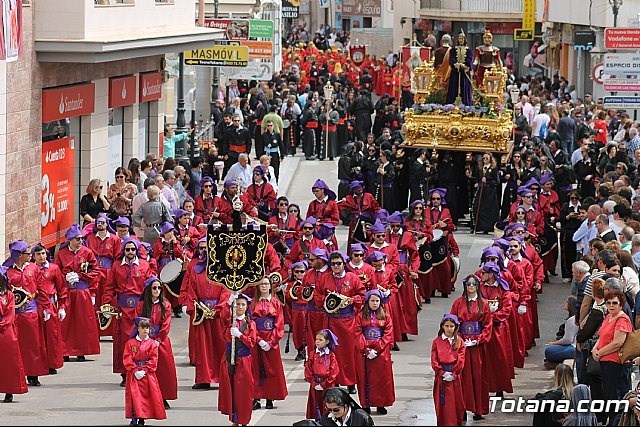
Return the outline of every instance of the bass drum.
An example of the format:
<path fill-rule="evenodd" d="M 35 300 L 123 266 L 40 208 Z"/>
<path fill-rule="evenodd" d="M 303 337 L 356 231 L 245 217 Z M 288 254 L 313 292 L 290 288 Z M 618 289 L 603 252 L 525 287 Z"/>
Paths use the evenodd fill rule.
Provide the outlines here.
<path fill-rule="evenodd" d="M 182 283 L 182 280 L 184 276 L 183 265 L 182 261 L 178 260 L 172 260 L 163 267 L 159 275 L 159 277 L 168 292 L 175 297 L 179 297 Z"/>
<path fill-rule="evenodd" d="M 556 229 L 549 224 L 545 222 L 544 227 L 544 233 L 537 237 L 537 242 L 533 245 L 541 257 L 546 255 L 558 245 L 558 237 Z"/>
<path fill-rule="evenodd" d="M 369 237 L 368 239 L 369 230 L 373 222 L 370 217 L 363 215 L 358 217 L 356 223 L 354 231 L 353 229 L 352 241 L 365 244 L 369 243 Z"/>

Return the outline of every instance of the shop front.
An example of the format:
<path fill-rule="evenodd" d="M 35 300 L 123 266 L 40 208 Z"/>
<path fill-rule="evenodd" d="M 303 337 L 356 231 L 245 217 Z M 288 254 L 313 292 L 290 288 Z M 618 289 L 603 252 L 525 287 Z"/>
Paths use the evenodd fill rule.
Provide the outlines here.
<path fill-rule="evenodd" d="M 163 81 L 161 72 L 139 74 L 139 100 L 138 133 L 137 158 L 142 161 L 148 152 L 154 152 L 157 156 L 157 147 L 162 145 L 157 141 L 162 140 L 162 132 L 158 130 L 158 121 L 157 119 L 160 106 L 159 101 L 162 97 L 162 91 Z"/>

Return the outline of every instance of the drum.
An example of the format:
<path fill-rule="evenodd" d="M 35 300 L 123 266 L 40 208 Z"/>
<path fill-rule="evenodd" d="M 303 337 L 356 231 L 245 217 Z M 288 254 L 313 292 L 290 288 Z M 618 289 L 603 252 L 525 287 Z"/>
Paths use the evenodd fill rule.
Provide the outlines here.
<path fill-rule="evenodd" d="M 181 260 L 172 260 L 162 268 L 159 277 L 168 292 L 175 297 L 179 297 L 182 282 L 182 278 L 184 274 L 183 269 L 183 264 Z"/>
<path fill-rule="evenodd" d="M 444 238 L 440 238 L 436 240 L 435 239 L 430 243 L 431 249 L 432 259 L 431 261 L 433 266 L 437 266 L 443 262 L 447 259 L 447 247 L 448 239 Z"/>
<path fill-rule="evenodd" d="M 545 222 L 544 227 L 544 233 L 537 237 L 537 241 L 534 245 L 540 256 L 542 257 L 546 255 L 557 246 L 558 242 L 558 238 L 556 229 L 549 224 Z"/>
<path fill-rule="evenodd" d="M 430 272 L 433 266 L 432 261 L 431 244 L 425 242 L 418 247 L 418 251 L 420 256 L 420 266 L 418 270 L 419 273 L 426 274 Z"/>
<path fill-rule="evenodd" d="M 287 129 L 288 128 L 290 127 L 291 123 L 292 122 L 288 119 L 284 119 L 283 122 L 283 128 Z"/>
<path fill-rule="evenodd" d="M 368 233 L 370 228 L 374 221 L 370 217 L 366 215 L 360 215 L 357 220 L 355 227 L 353 231 L 352 237 L 352 241 L 366 244 L 369 243 Z"/>
<path fill-rule="evenodd" d="M 441 229 L 434 229 L 433 232 L 433 241 L 436 241 L 442 238 L 444 234 L 443 230 Z"/>

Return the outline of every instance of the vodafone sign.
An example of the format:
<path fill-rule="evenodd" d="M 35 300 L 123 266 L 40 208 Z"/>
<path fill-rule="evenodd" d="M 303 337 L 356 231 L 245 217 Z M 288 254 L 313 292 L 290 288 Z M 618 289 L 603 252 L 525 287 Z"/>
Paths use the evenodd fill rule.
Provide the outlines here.
<path fill-rule="evenodd" d="M 640 28 L 605 28 L 605 49 L 640 49 Z"/>
<path fill-rule="evenodd" d="M 115 108 L 135 104 L 137 96 L 136 80 L 135 76 L 128 76 L 130 77 L 112 78 L 109 81 L 109 108 Z"/>
<path fill-rule="evenodd" d="M 42 98 L 42 122 L 46 123 L 67 118 L 92 114 L 95 109 L 95 86 L 92 82 L 87 84 L 48 89 L 43 89 Z"/>
<path fill-rule="evenodd" d="M 158 72 L 151 73 L 141 74 L 139 79 L 140 81 L 139 94 L 139 98 L 140 102 L 147 102 L 160 99 L 162 96 L 162 87 L 163 83 L 162 78 L 162 73 Z"/>

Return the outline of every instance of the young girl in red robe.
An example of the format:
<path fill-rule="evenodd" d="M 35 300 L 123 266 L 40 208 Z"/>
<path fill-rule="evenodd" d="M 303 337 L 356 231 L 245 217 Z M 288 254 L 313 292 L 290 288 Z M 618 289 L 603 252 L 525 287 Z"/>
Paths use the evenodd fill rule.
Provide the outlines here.
<path fill-rule="evenodd" d="M 272 286 L 268 280 L 259 284 L 256 291 L 256 295 L 251 305 L 252 318 L 256 325 L 258 346 L 253 349 L 253 357 L 254 383 L 255 383 L 253 409 L 261 409 L 260 399 L 266 399 L 266 409 L 273 409 L 273 400 L 284 400 L 288 394 L 280 351 L 279 343 L 284 334 L 284 319 L 283 306 L 280 302 L 272 293 Z"/>
<path fill-rule="evenodd" d="M 171 409 L 168 400 L 177 400 L 177 378 L 175 361 L 169 336 L 171 325 L 171 305 L 168 301 L 164 299 L 163 286 L 160 280 L 156 276 L 151 276 L 145 282 L 145 289 L 141 300 L 136 307 L 136 316 L 150 319 L 150 329 L 149 336 L 158 343 L 158 363 L 157 376 L 163 399 L 165 409 Z"/>
<path fill-rule="evenodd" d="M 162 396 L 156 375 L 156 370 L 158 366 L 158 345 L 156 341 L 150 338 L 150 324 L 149 319 L 139 317 L 134 319 L 136 326 L 132 335 L 124 347 L 123 362 L 127 372 L 125 394 L 125 418 L 131 418 L 131 425 L 145 425 L 145 419 L 167 419 Z"/>
<path fill-rule="evenodd" d="M 323 398 L 324 391 L 334 386 L 339 373 L 339 368 L 334 351 L 338 343 L 337 338 L 330 329 L 323 329 L 318 332 L 315 337 L 315 346 L 314 351 L 310 351 L 305 366 L 305 379 L 310 385 L 308 396 L 306 418 L 318 421 L 327 411 Z"/>
<path fill-rule="evenodd" d="M 356 347 L 361 356 L 356 359 L 358 384 L 357 388 L 361 406 L 369 414 L 373 405 L 377 408 L 376 412 L 381 415 L 387 414 L 386 406 L 393 406 L 395 399 L 395 394 L 391 356 L 390 351 L 393 344 L 393 327 L 391 317 L 387 316 L 382 306 L 383 294 L 380 290 L 374 289 L 365 293 L 365 304 L 361 315 L 356 317 L 355 335 L 356 339 Z"/>
<path fill-rule="evenodd" d="M 438 426 L 456 426 L 463 424 L 465 412 L 465 404 L 462 381 L 462 373 L 465 361 L 465 344 L 458 335 L 459 323 L 457 316 L 450 314 L 445 314 L 440 323 L 440 329 L 432 344 L 431 355 L 431 364 L 435 374 L 433 395 Z"/>
<path fill-rule="evenodd" d="M 25 380 L 25 374 L 17 334 L 17 330 L 15 324 L 15 298 L 13 292 L 8 290 L 7 267 L 0 265 L 0 353 L 3 354 L 3 360 L 0 364 L 0 393 L 5 393 L 4 402 L 9 403 L 13 401 L 13 395 L 27 393 L 28 389 Z"/>
<path fill-rule="evenodd" d="M 488 373 L 486 359 L 485 345 L 491 338 L 493 325 L 491 312 L 487 301 L 483 300 L 480 290 L 480 278 L 473 274 L 466 277 L 463 281 L 464 290 L 462 296 L 454 301 L 450 313 L 457 316 L 461 324 L 459 334 L 464 341 L 466 349 L 465 361 L 462 376 L 462 383 L 465 399 L 465 410 L 472 411 L 474 420 L 483 419 L 482 415 L 489 414 L 489 396 Z"/>
<path fill-rule="evenodd" d="M 235 300 L 235 309 L 236 319 L 234 325 L 230 310 L 222 310 L 220 316 L 223 326 L 226 343 L 226 352 L 220 368 L 220 383 L 218 401 L 218 410 L 223 414 L 228 415 L 232 425 L 248 425 L 252 415 L 252 399 L 249 397 L 254 395 L 254 378 L 252 370 L 252 357 L 251 353 L 257 342 L 256 326 L 247 313 L 251 299 L 243 294 L 232 294 L 227 301 L 230 306 Z M 231 365 L 231 353 L 232 343 L 235 343 L 235 365 Z"/>

